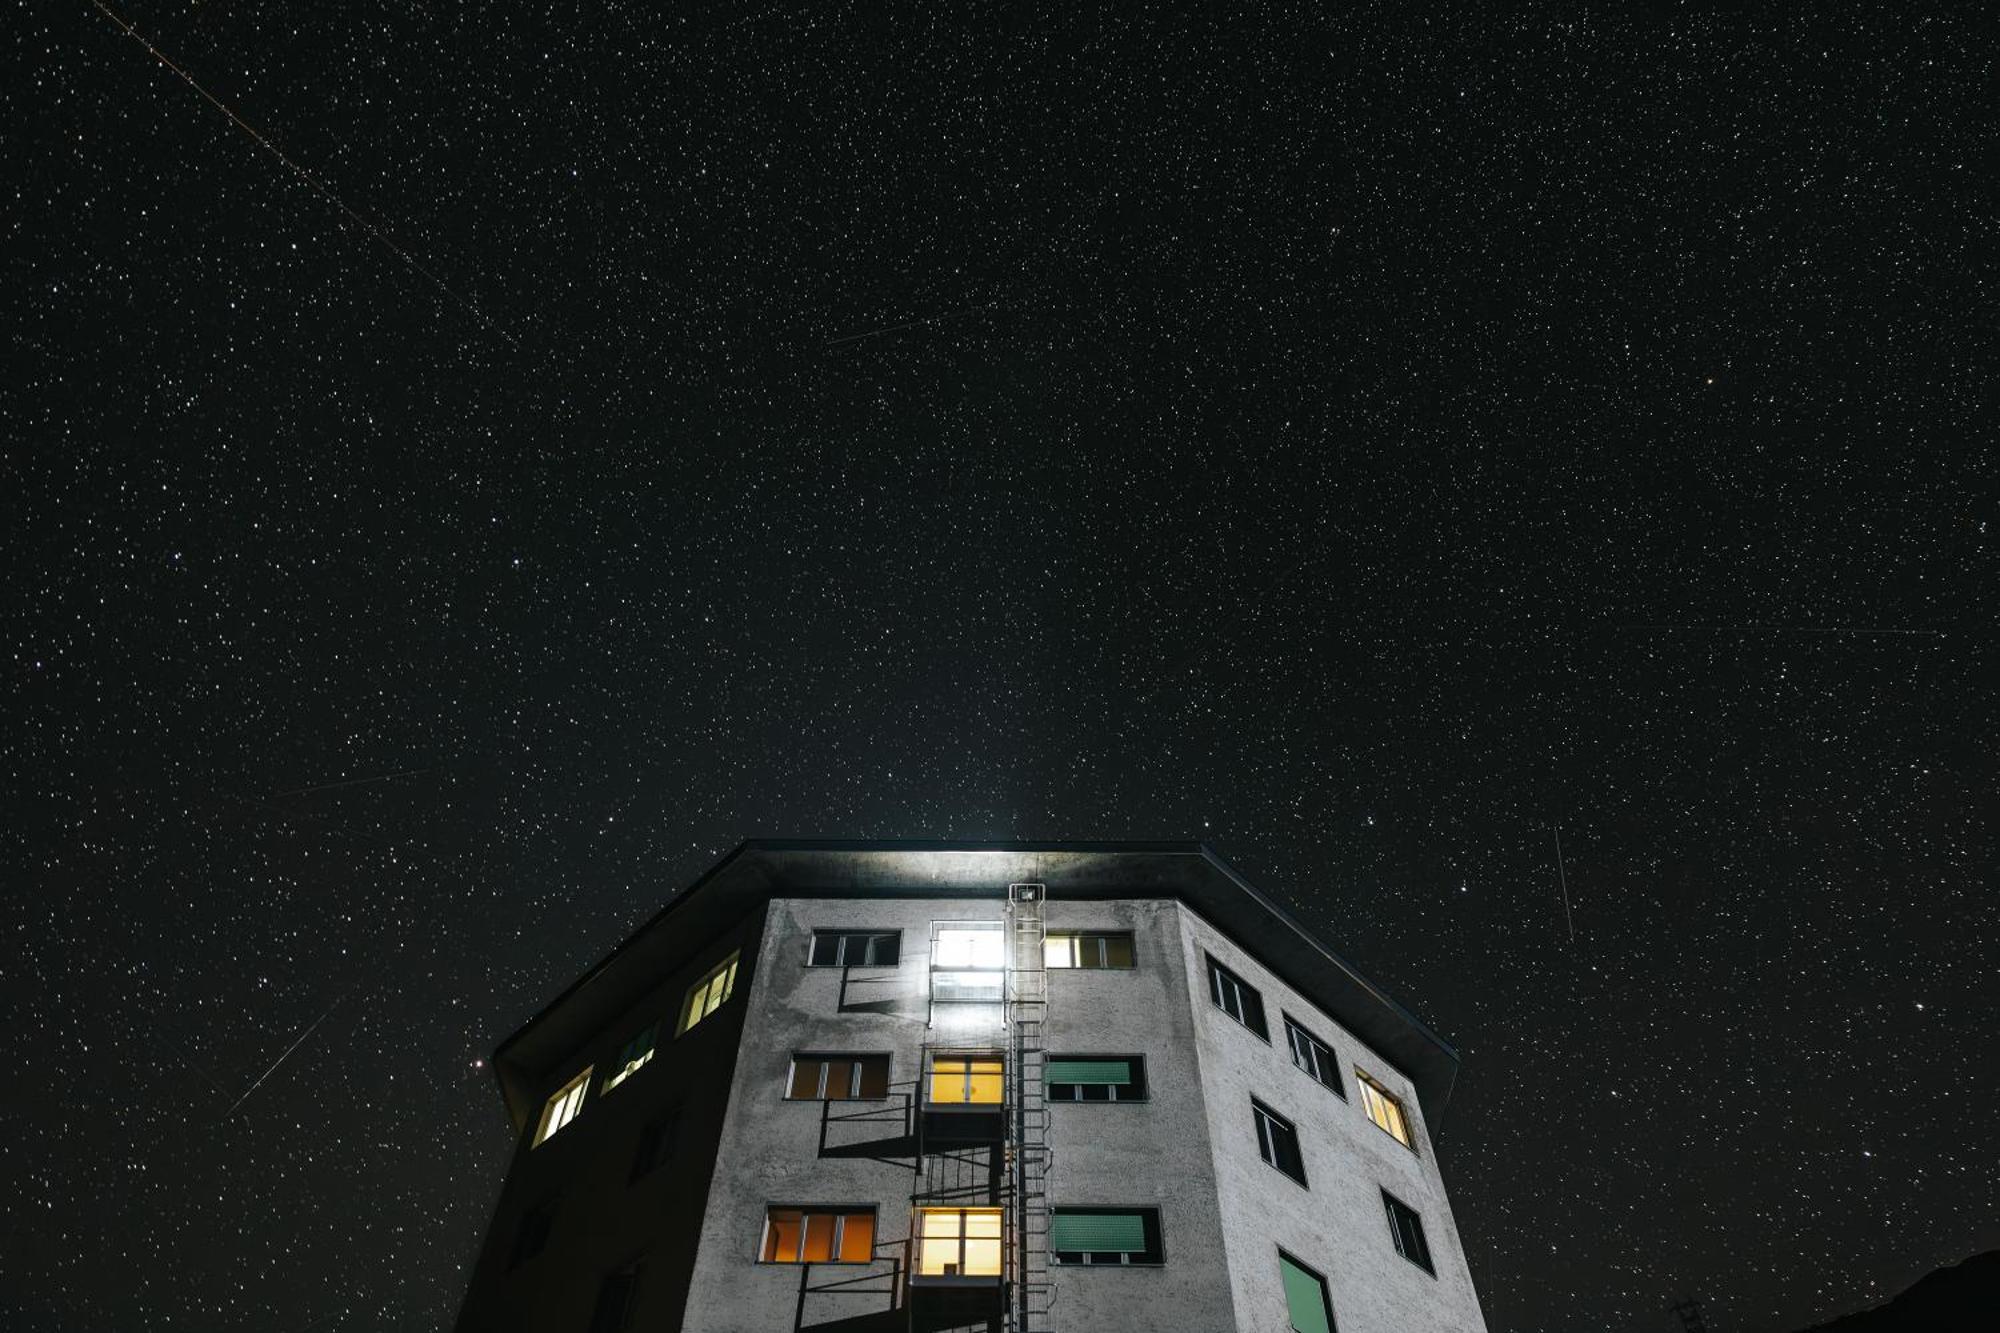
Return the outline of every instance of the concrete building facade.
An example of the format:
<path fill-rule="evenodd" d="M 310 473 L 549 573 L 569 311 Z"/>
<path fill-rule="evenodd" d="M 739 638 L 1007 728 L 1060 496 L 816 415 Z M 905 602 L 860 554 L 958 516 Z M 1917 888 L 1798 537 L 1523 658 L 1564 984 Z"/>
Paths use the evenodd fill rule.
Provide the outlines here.
<path fill-rule="evenodd" d="M 1018 845 L 746 843 L 497 1050 L 494 1063 L 520 1143 L 464 1303 L 459 1333 L 792 1330 L 1238 1330 L 1483 1333 L 1484 1325 L 1428 1134 L 1456 1072 L 1456 1054 L 1199 844 Z"/>

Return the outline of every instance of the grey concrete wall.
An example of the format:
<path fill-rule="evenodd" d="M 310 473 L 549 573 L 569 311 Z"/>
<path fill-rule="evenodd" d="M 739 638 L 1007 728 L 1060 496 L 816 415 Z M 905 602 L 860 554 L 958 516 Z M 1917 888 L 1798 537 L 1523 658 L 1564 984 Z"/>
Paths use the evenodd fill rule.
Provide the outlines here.
<path fill-rule="evenodd" d="M 1183 959 L 1182 922 L 1176 903 L 1168 899 L 1112 902 L 1048 903 L 1049 928 L 1128 930 L 1134 934 L 1136 967 L 1131 970 L 1054 970 L 1048 973 L 1047 1048 L 1051 1054 L 1141 1054 L 1146 1061 L 1150 1100 L 1139 1103 L 1050 1103 L 1050 1202 L 1056 1206 L 1150 1206 L 1160 1209 L 1164 1267 L 1054 1267 L 1053 1327 L 1061 1333 L 1120 1329 L 1218 1331 L 1234 1328 L 1209 1128 L 1195 1052 L 1195 1017 Z"/>
<path fill-rule="evenodd" d="M 1485 1326 L 1416 1099 L 1407 1081 L 1347 1031 L 1190 910 L 1174 904 L 1183 926 L 1182 968 L 1195 1001 L 1194 1028 L 1235 1306 L 1235 1328 L 1282 1331 L 1289 1327 L 1279 1271 L 1279 1247 L 1326 1276 L 1338 1327 L 1345 1333 L 1485 1333 Z M 1211 1003 L 1206 981 L 1209 954 L 1261 992 L 1269 1028 L 1269 1044 Z M 1262 1160 L 1252 1115 L 1252 1097 L 1293 1122 L 1298 1131 L 1308 1179 L 1304 1187 Z M 1340 1064 L 1345 1101 L 1292 1064 L 1282 1024 L 1286 1011 L 1333 1048 Z M 1353 1073 L 1358 1065 L 1403 1101 L 1417 1147 L 1414 1152 L 1374 1125 L 1362 1108 Z M 1434 1277 L 1396 1253 L 1381 1197 L 1384 1187 L 1421 1214 L 1436 1273 Z"/>

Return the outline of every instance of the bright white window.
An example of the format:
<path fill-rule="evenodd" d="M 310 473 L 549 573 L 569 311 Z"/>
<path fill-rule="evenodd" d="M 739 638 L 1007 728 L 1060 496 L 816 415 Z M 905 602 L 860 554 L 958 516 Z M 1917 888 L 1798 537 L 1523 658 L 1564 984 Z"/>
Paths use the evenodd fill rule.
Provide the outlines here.
<path fill-rule="evenodd" d="M 732 954 L 704 976 L 691 987 L 684 1002 L 680 1021 L 677 1028 L 677 1035 L 687 1032 L 715 1010 L 731 996 L 736 977 L 740 952 Z"/>
<path fill-rule="evenodd" d="M 539 1146 L 576 1117 L 584 1100 L 592 1071 L 591 1067 L 586 1069 L 549 1098 L 545 1106 L 534 1139 L 535 1146 Z"/>
<path fill-rule="evenodd" d="M 940 923 L 934 927 L 931 967 L 933 1001 L 995 1002 L 1004 999 L 1006 959 L 1005 935 L 1001 922 L 953 923 Z"/>

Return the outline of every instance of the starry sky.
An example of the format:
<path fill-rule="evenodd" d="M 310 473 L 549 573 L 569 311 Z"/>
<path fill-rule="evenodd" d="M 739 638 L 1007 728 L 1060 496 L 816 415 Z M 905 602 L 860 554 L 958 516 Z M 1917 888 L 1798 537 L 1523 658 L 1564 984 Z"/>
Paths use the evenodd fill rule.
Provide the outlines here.
<path fill-rule="evenodd" d="M 1254 6 L 1251 13 L 975 4 L 948 15 L 862 5 L 61 3 L 15 15 L 4 104 L 6 364 L 0 387 L 6 1010 L 0 1323 L 17 1330 L 433 1330 L 449 1327 L 511 1144 L 482 1055 L 742 837 L 1204 838 L 1459 1046 L 1467 1059 L 1439 1150 L 1494 1333 L 1669 1329 L 1671 1300 L 1698 1295 L 1714 1333 L 1773 1333 L 1881 1300 L 1929 1269 L 1999 1245 L 1994 731 L 1992 37 L 1972 10 L 1916 3 L 1865 16 L 1722 18 L 1683 6 Z"/>

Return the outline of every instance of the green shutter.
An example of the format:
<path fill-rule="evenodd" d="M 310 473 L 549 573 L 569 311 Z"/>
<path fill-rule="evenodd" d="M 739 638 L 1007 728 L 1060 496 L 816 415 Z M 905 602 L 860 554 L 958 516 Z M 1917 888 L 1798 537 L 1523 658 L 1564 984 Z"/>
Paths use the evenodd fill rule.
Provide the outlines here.
<path fill-rule="evenodd" d="M 1046 1082 L 1054 1084 L 1128 1085 L 1132 1083 L 1131 1066 L 1128 1060 L 1078 1060 L 1052 1059 L 1046 1063 Z"/>
<path fill-rule="evenodd" d="M 1050 1250 L 1061 1252 L 1113 1252 L 1142 1253 L 1146 1248 L 1143 1220 L 1139 1214 L 1057 1212 L 1051 1219 Z"/>
<path fill-rule="evenodd" d="M 1286 1257 L 1281 1255 L 1281 1268 L 1291 1327 L 1297 1333 L 1332 1333 L 1323 1286 L 1319 1279 Z"/>

